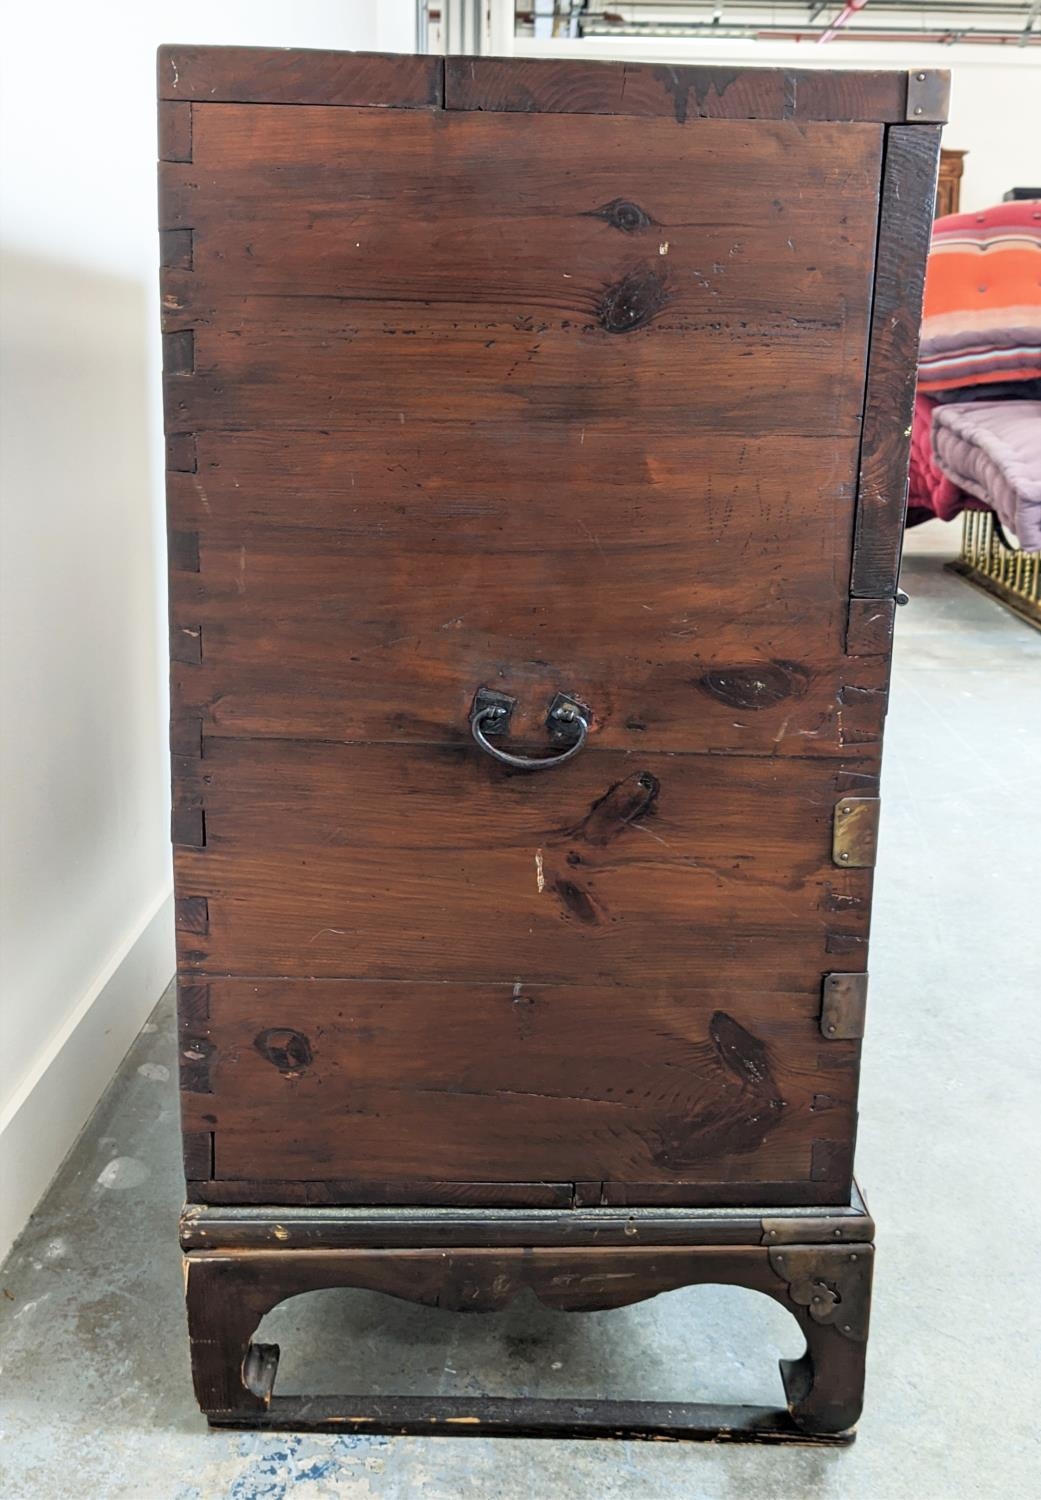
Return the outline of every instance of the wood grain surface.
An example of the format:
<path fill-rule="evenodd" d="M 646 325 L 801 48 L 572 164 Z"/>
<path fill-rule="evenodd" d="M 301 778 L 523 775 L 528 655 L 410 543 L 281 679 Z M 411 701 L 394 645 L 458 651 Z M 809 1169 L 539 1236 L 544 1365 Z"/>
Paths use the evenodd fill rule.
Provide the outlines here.
<path fill-rule="evenodd" d="M 206 792 L 206 846 L 175 851 L 180 893 L 207 893 L 207 921 L 180 933 L 185 972 L 572 983 L 588 978 L 611 984 L 677 983 L 703 987 L 724 976 L 728 983 L 777 991 L 799 986 L 825 971 L 828 935 L 865 936 L 870 871 L 839 869 L 832 861 L 832 826 L 839 779 L 807 760 L 599 753 L 575 760 L 564 772 L 534 776 L 509 771 L 467 747 L 308 745 L 286 741 L 211 741 L 200 764 Z"/>
<path fill-rule="evenodd" d="M 418 108 L 439 106 L 443 95 L 443 60 L 439 57 L 307 49 L 279 49 L 162 45 L 157 52 L 158 98 L 206 103 L 245 100 L 254 103 L 320 104 L 385 108 Z"/>
<path fill-rule="evenodd" d="M 293 439 L 200 438 L 201 468 L 171 481 L 171 508 L 197 540 L 171 572 L 175 704 L 179 713 L 205 720 L 207 734 L 464 743 L 476 689 L 492 685 L 518 698 L 517 727 L 538 737 L 553 692 L 573 692 L 594 711 L 592 745 L 788 755 L 841 755 L 849 744 L 879 739 L 882 713 L 858 723 L 845 690 L 882 691 L 886 681 L 885 661 L 844 659 L 842 611 L 834 605 L 848 566 L 852 511 L 837 457 L 828 471 L 815 468 L 811 443 L 673 440 L 654 455 L 630 449 L 626 433 L 595 426 L 585 433 L 501 446 L 495 475 L 465 466 L 468 432 L 413 434 L 375 455 L 342 433 L 304 445 Z M 758 536 L 754 571 L 747 556 L 751 534 Z"/>
<path fill-rule="evenodd" d="M 863 437 L 857 498 L 857 517 L 850 590 L 855 597 L 891 596 L 897 587 L 905 517 L 909 459 L 926 258 L 930 241 L 940 136 L 940 126 L 893 128 L 887 134 L 880 223 L 880 238 L 872 318 Z"/>
<path fill-rule="evenodd" d="M 856 120 L 905 121 L 909 86 L 906 73 L 776 69 L 731 69 L 695 66 L 516 58 L 453 57 L 446 59 L 445 100 L 447 109 L 667 117 L 682 127 L 705 119 Z"/>
<path fill-rule="evenodd" d="M 274 1160 L 294 1179 L 337 1178 L 534 1181 L 596 1174 L 597 1202 L 602 1179 L 758 1182 L 809 1179 L 813 1142 L 849 1133 L 858 1045 L 825 1041 L 818 1026 L 819 990 L 770 994 L 768 1014 L 756 992 L 525 986 L 211 981 L 211 1018 L 201 1035 L 214 1050 L 207 1091 L 182 1095 L 185 1127 L 214 1130 L 216 1177 L 234 1179 L 253 1175 L 258 1159 Z M 199 1036 L 182 1044 L 197 1050 Z"/>
<path fill-rule="evenodd" d="M 337 428 L 359 417 L 374 424 L 511 417 L 524 424 L 635 416 L 646 431 L 712 430 L 837 434 L 858 431 L 870 281 L 881 132 L 878 128 L 706 122 L 664 155 L 663 123 L 536 119 L 214 106 L 193 119 L 193 163 L 164 167 L 163 226 L 193 230 L 192 271 L 167 271 L 163 297 L 170 331 L 193 330 L 193 363 L 167 373 L 167 415 L 171 428 Z M 747 203 L 749 221 L 735 240 L 730 203 Z M 577 187 L 572 162 L 576 156 L 592 163 Z M 787 200 L 775 193 L 782 170 L 794 189 Z M 701 356 L 687 357 L 695 335 Z"/>
<path fill-rule="evenodd" d="M 907 75 L 752 72 L 169 47 L 160 51 L 162 288 L 170 537 L 174 804 L 184 1125 L 189 1178 L 214 1201 L 554 1204 L 839 1203 L 850 1188 L 859 1040 L 827 1041 L 818 1024 L 823 974 L 865 969 L 872 873 L 833 861 L 834 806 L 843 793 L 875 797 L 888 682 L 898 436 L 911 352 L 899 299 L 914 295 L 932 141 L 917 127 L 882 127 L 907 112 Z M 469 738 L 470 705 L 482 686 L 516 698 L 509 747 L 544 750 L 548 701 L 562 690 L 590 707 L 589 746 L 567 767 L 536 777 L 498 767 Z"/>

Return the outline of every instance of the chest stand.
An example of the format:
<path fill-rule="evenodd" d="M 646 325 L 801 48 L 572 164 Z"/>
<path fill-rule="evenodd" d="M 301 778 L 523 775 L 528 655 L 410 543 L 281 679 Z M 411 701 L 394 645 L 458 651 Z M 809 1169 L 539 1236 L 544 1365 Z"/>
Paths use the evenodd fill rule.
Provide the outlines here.
<path fill-rule="evenodd" d="M 831 1208 L 558 1210 L 221 1207 L 187 1204 L 181 1227 L 193 1376 L 199 1402 L 211 1425 L 406 1434 L 503 1435 L 843 1443 L 851 1440 L 862 1405 L 875 1227 L 855 1186 L 849 1206 Z M 550 1308 L 577 1312 L 619 1308 L 682 1286 L 708 1283 L 734 1284 L 764 1293 L 788 1309 L 806 1336 L 803 1357 L 780 1363 L 788 1409 L 615 1400 L 341 1395 L 274 1395 L 279 1348 L 251 1342 L 262 1317 L 282 1301 L 303 1292 L 334 1287 L 362 1288 L 463 1313 L 502 1310 L 525 1288 Z"/>

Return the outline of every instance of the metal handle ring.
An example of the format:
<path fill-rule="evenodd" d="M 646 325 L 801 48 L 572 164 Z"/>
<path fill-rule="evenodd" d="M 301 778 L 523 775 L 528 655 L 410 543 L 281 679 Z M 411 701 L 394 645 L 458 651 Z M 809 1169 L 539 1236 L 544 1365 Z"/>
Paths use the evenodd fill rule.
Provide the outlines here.
<path fill-rule="evenodd" d="M 500 749 L 490 742 L 484 732 L 484 725 L 503 721 L 509 717 L 506 708 L 494 704 L 480 709 L 471 717 L 471 728 L 474 739 L 483 750 L 501 763 L 521 770 L 541 770 L 561 765 L 575 756 L 585 745 L 589 727 L 588 721 L 575 704 L 565 703 L 554 708 L 549 715 L 550 719 L 562 725 L 576 726 L 577 738 L 567 749 L 558 754 L 546 757 L 530 758 L 515 755 Z"/>

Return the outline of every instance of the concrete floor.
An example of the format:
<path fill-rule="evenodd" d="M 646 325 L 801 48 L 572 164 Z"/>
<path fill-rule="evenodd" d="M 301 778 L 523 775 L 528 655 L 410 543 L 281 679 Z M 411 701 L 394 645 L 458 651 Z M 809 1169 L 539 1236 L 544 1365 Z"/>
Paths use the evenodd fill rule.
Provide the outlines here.
<path fill-rule="evenodd" d="M 210 1433 L 195 1410 L 189 1381 L 176 1222 L 181 1200 L 172 1004 L 164 998 L 0 1274 L 2 1493 L 9 1500 L 95 1495 L 101 1500 L 315 1500 L 319 1497 L 561 1497 L 744 1500 L 1014 1500 L 1041 1495 L 1041 1455 L 1037 1422 L 1039 1322 L 1039 923 L 1041 787 L 1041 636 L 938 568 L 954 537 L 937 526 L 912 536 L 903 578 L 913 604 L 901 613 L 890 721 L 858 1170 L 880 1228 L 867 1405 L 856 1445 L 844 1451 L 688 1445 L 427 1439 Z M 669 1294 L 628 1311 L 561 1316 L 521 1302 L 504 1315 L 465 1319 L 359 1292 L 325 1292 L 284 1305 L 265 1320 L 262 1336 L 284 1346 L 278 1388 L 576 1393 L 780 1403 L 776 1356 L 799 1352 L 796 1326 L 774 1302 L 732 1288 L 700 1288 Z"/>

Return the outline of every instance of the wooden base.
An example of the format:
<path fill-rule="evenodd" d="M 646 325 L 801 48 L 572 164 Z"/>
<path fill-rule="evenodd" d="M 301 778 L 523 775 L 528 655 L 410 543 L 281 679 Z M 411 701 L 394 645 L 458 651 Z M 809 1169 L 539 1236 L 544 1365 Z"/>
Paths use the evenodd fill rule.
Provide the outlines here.
<path fill-rule="evenodd" d="M 849 1441 L 861 1409 L 875 1228 L 857 1191 L 849 1206 L 827 1209 L 466 1210 L 186 1207 L 182 1222 L 193 1374 L 199 1404 L 213 1425 L 405 1433 L 838 1442 Z M 547 1306 L 576 1312 L 618 1308 L 682 1286 L 709 1282 L 740 1285 L 769 1295 L 793 1313 L 808 1343 L 802 1358 L 780 1364 L 789 1409 L 666 1403 L 470 1397 L 273 1396 L 279 1348 L 251 1342 L 262 1317 L 286 1297 L 335 1286 L 377 1289 L 400 1298 L 460 1311 L 498 1311 L 528 1288 Z"/>

